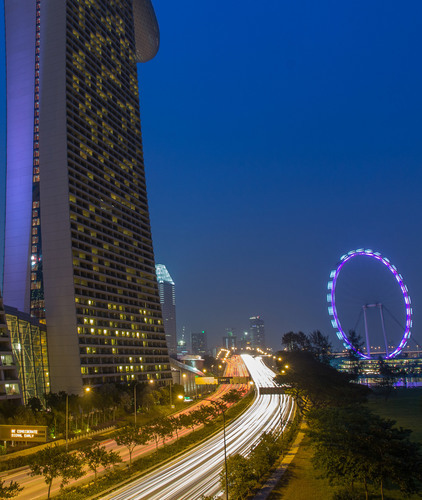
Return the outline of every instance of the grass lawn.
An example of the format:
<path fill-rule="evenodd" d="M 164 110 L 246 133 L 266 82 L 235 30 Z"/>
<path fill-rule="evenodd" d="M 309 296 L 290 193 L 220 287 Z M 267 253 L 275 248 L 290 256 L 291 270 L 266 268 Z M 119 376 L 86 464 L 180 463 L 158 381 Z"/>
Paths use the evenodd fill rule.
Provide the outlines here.
<path fill-rule="evenodd" d="M 407 428 L 413 431 L 409 439 L 422 443 L 422 387 L 408 389 L 398 388 L 393 391 L 386 401 L 383 395 L 372 395 L 369 399 L 368 406 L 370 410 L 384 418 L 388 418 L 396 421 L 398 427 Z"/>
<path fill-rule="evenodd" d="M 311 463 L 311 458 L 313 454 L 307 438 L 305 437 L 302 442 L 296 455 L 283 477 L 268 498 L 272 500 L 330 500 L 335 492 L 343 488 L 340 486 L 333 486 L 329 484 L 328 480 L 318 477 L 318 472 L 315 472 Z M 403 494 L 398 490 L 393 491 L 388 489 L 384 489 L 384 500 L 404 500 Z M 369 496 L 370 500 L 380 499 L 380 494 L 378 490 L 372 489 Z M 406 498 L 409 500 L 420 500 L 421 497 L 416 494 Z M 363 487 L 360 491 L 362 500 L 366 499 Z"/>
<path fill-rule="evenodd" d="M 298 452 L 284 475 L 277 486 L 269 497 L 270 500 L 282 499 L 287 500 L 329 500 L 340 487 L 330 485 L 328 480 L 319 478 L 311 463 L 312 451 L 306 436 L 300 446 Z M 422 388 L 414 389 L 395 389 L 386 402 L 384 396 L 376 395 L 371 396 L 367 406 L 374 412 L 385 418 L 397 421 L 397 426 L 412 429 L 411 439 L 422 442 Z M 403 494 L 398 490 L 385 490 L 385 500 L 403 500 Z M 378 491 L 372 489 L 371 499 L 379 499 L 380 495 Z M 418 495 L 408 497 L 412 500 L 421 499 Z M 362 488 L 362 499 L 366 498 Z"/>
<path fill-rule="evenodd" d="M 296 455 L 286 472 L 277 486 L 269 496 L 270 500 L 280 499 L 293 500 L 313 500 L 330 498 L 331 494 L 326 492 L 335 491 L 335 488 L 331 488 L 327 480 L 322 479 L 318 479 L 310 462 L 312 456 L 312 452 L 310 448 L 308 439 L 305 437 L 302 442 Z"/>

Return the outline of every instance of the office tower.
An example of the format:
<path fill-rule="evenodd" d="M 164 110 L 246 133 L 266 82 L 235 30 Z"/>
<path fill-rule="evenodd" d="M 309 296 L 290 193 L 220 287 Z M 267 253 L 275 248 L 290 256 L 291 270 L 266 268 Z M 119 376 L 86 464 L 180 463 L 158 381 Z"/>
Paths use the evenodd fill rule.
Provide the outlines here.
<path fill-rule="evenodd" d="M 236 349 L 237 345 L 237 337 L 235 333 L 233 328 L 231 329 L 226 329 L 226 334 L 223 338 L 223 347 L 226 349 Z"/>
<path fill-rule="evenodd" d="M 251 347 L 251 337 L 247 331 L 244 331 L 241 336 L 240 339 L 239 343 L 239 347 L 241 350 L 245 350 Z"/>
<path fill-rule="evenodd" d="M 158 27 L 150 0 L 5 0 L 7 87 L 7 164 L 4 303 L 46 322 L 47 329 L 51 390 L 79 393 L 87 385 L 149 379 L 164 381 L 171 377 L 157 286 L 146 191 L 140 123 L 136 63 L 148 61 L 157 53 L 159 41 Z"/>
<path fill-rule="evenodd" d="M 170 355 L 176 355 L 177 347 L 176 322 L 176 310 L 175 289 L 175 285 L 165 265 L 160 264 L 156 264 L 156 270 L 161 307 L 164 324 L 164 327 L 168 350 Z"/>
<path fill-rule="evenodd" d="M 258 348 L 265 349 L 265 334 L 264 321 L 261 316 L 253 316 L 249 318 L 250 326 L 249 332 L 250 336 L 250 344 L 252 348 Z"/>
<path fill-rule="evenodd" d="M 191 332 L 191 348 L 192 354 L 203 356 L 207 354 L 208 350 L 207 349 L 207 336 L 205 331 L 200 331 L 202 332 L 195 333 Z"/>
<path fill-rule="evenodd" d="M 177 357 L 179 357 L 187 355 L 189 351 L 188 350 L 187 342 L 185 336 L 185 331 L 186 327 L 184 325 L 182 328 L 182 332 L 181 336 L 177 342 Z"/>

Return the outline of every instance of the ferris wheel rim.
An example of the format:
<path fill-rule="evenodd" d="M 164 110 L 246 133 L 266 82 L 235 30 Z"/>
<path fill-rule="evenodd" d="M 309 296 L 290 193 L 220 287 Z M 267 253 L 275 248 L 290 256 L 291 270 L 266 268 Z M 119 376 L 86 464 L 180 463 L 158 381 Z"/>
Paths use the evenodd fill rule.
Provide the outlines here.
<path fill-rule="evenodd" d="M 403 335 L 397 347 L 390 353 L 386 354 L 385 359 L 392 359 L 399 355 L 406 345 L 411 335 L 412 321 L 412 311 L 410 295 L 401 275 L 393 264 L 379 252 L 375 252 L 369 249 L 352 250 L 342 256 L 337 264 L 335 269 L 330 273 L 330 280 L 327 286 L 329 293 L 327 294 L 328 310 L 329 314 L 332 318 L 331 323 L 334 329 L 337 330 L 337 336 L 348 350 L 352 350 L 363 359 L 372 359 L 370 354 L 365 354 L 354 347 L 349 340 L 341 325 L 337 311 L 335 295 L 337 280 L 341 270 L 346 263 L 353 258 L 359 256 L 364 256 L 372 258 L 382 263 L 392 273 L 399 285 L 404 299 L 406 315 L 406 323 Z"/>

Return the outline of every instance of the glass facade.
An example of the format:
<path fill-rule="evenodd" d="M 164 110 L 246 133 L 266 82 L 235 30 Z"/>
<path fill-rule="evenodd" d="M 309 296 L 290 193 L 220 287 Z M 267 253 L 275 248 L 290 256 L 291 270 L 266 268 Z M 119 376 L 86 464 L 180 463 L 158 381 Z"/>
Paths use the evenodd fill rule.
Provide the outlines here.
<path fill-rule="evenodd" d="M 27 404 L 30 398 L 35 397 L 42 399 L 44 395 L 50 391 L 46 327 L 35 318 L 29 316 L 28 314 L 22 313 L 13 308 L 5 306 L 6 320 L 11 339 L 11 343 L 21 385 L 24 404 Z"/>
<path fill-rule="evenodd" d="M 12 348 L 10 335 L 6 321 L 6 317 L 1 296 L 0 297 L 0 401 L 7 400 L 14 400 L 19 403 L 21 402 L 21 390 L 19 382 L 16 360 L 13 353 Z"/>

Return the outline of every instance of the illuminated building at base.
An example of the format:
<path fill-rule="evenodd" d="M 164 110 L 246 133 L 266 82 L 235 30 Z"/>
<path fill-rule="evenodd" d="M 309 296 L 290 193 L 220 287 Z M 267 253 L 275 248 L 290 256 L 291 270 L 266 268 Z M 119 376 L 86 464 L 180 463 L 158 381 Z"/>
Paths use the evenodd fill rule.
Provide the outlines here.
<path fill-rule="evenodd" d="M 137 62 L 145 62 L 155 56 L 159 43 L 159 30 L 150 0 L 5 0 L 7 88 L 7 162 L 4 303 L 46 322 L 51 386 L 52 392 L 81 393 L 84 385 L 97 385 L 105 383 L 155 380 L 164 383 L 171 377 L 156 277 L 145 181 L 139 109 Z"/>
<path fill-rule="evenodd" d="M 22 392 L 22 397 L 24 404 L 27 404 L 30 398 L 36 397 L 42 400 L 45 394 L 50 392 L 49 372 L 48 359 L 46 326 L 37 319 L 32 317 L 28 314 L 20 312 L 16 309 L 5 306 L 6 320 L 11 340 L 14 360 L 15 361 Z"/>
<path fill-rule="evenodd" d="M 14 356 L 13 355 L 11 340 L 6 321 L 6 316 L 3 305 L 2 297 L 0 295 L 0 401 L 9 400 L 14 401 L 20 404 L 22 400 L 20 384 Z"/>

